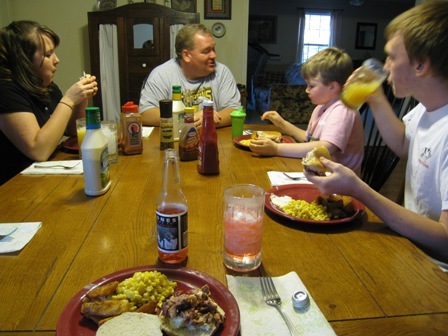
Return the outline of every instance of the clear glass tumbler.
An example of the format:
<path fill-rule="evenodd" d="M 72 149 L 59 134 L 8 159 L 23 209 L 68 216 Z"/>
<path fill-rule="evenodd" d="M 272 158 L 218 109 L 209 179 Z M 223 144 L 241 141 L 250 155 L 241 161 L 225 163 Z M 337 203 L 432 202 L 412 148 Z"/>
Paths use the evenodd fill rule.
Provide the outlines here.
<path fill-rule="evenodd" d="M 227 268 L 241 272 L 251 271 L 259 267 L 262 257 L 262 237 L 263 233 L 264 201 L 265 191 L 261 187 L 250 184 L 240 184 L 227 187 L 224 192 L 224 211 L 223 215 L 224 227 L 224 263 Z"/>

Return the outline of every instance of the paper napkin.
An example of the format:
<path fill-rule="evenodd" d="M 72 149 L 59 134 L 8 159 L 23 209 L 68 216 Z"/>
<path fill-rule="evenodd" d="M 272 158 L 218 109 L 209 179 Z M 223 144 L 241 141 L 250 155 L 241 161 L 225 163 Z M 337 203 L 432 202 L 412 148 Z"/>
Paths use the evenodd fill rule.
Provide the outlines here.
<path fill-rule="evenodd" d="M 152 132 L 154 128 L 155 127 L 151 127 L 143 126 L 142 129 L 142 137 L 149 137 Z"/>
<path fill-rule="evenodd" d="M 266 304 L 262 297 L 259 277 L 238 277 L 227 275 L 227 281 L 229 290 L 234 296 L 239 306 L 241 317 L 241 336 L 264 335 L 289 335 L 289 331 L 285 322 L 276 308 Z M 336 335 L 332 328 L 316 304 L 296 272 L 291 272 L 283 276 L 273 278 L 276 289 L 282 300 L 282 307 L 295 326 L 300 335 L 314 335 L 325 336 Z M 293 308 L 292 301 L 292 294 L 297 291 L 303 291 L 307 293 L 310 299 L 310 304 L 307 309 L 299 310 Z"/>
<path fill-rule="evenodd" d="M 296 178 L 301 178 L 298 180 L 296 180 L 289 178 L 282 173 L 284 172 L 276 171 L 268 171 L 267 173 L 269 178 L 271 182 L 272 187 L 289 184 L 312 184 L 306 178 L 303 173 L 304 172 L 285 172 L 290 176 Z"/>
<path fill-rule="evenodd" d="M 17 227 L 17 230 L 7 237 L 0 241 L 0 253 L 9 253 L 18 251 L 22 249 L 33 237 L 40 228 L 43 222 L 24 222 L 22 223 L 1 223 L 0 226 L 12 226 Z"/>
<path fill-rule="evenodd" d="M 63 161 L 54 161 L 36 162 L 21 172 L 21 174 L 30 175 L 46 175 L 53 174 L 58 175 L 79 174 L 83 174 L 83 167 L 82 160 L 65 160 Z M 74 167 L 69 169 L 65 169 L 64 167 Z M 35 166 L 44 167 L 46 168 L 38 168 Z M 60 165 L 60 167 L 57 166 Z"/>

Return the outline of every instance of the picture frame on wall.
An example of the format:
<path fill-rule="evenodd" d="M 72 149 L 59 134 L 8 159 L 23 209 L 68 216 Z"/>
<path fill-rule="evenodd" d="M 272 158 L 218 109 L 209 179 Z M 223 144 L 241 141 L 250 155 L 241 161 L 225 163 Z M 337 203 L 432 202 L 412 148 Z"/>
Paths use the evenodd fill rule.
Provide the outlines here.
<path fill-rule="evenodd" d="M 377 27 L 377 23 L 372 23 L 358 22 L 357 24 L 355 49 L 375 50 L 376 45 Z"/>
<path fill-rule="evenodd" d="M 204 19 L 214 19 L 231 20 L 231 0 L 204 0 Z"/>
<path fill-rule="evenodd" d="M 197 12 L 196 8 L 196 0 L 171 0 L 171 8 L 174 10 L 184 12 L 195 13 Z"/>
<path fill-rule="evenodd" d="M 264 44 L 275 44 L 277 37 L 277 16 L 273 15 L 250 15 L 249 18 L 249 36 L 254 39 L 259 43 Z"/>

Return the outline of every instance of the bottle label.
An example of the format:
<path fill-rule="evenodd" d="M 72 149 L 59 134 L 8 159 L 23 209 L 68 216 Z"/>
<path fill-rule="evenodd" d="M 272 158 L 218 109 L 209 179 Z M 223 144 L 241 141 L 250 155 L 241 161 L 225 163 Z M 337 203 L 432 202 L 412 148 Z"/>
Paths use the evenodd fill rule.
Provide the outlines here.
<path fill-rule="evenodd" d="M 132 146 L 140 146 L 141 142 L 141 135 L 140 137 L 141 128 L 140 124 L 137 122 L 132 122 L 128 124 L 127 129 L 127 130 L 129 134 L 129 145 Z"/>
<path fill-rule="evenodd" d="M 108 184 L 110 180 L 109 161 L 108 147 L 106 145 L 100 156 L 100 167 L 101 185 L 101 189 L 105 188 Z"/>
<path fill-rule="evenodd" d="M 173 142 L 174 140 L 173 123 L 171 118 L 169 119 L 161 118 L 160 121 L 160 142 L 162 143 L 166 143 Z"/>
<path fill-rule="evenodd" d="M 188 214 L 187 210 L 184 206 L 180 207 L 165 208 L 163 213 L 156 210 L 157 229 L 158 237 L 158 247 L 161 252 L 168 253 L 176 253 L 188 247 Z"/>

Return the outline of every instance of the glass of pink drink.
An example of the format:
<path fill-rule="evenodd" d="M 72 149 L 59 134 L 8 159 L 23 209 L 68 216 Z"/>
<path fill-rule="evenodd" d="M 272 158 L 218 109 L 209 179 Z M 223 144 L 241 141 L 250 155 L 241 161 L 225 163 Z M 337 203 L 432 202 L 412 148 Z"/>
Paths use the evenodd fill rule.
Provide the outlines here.
<path fill-rule="evenodd" d="M 224 263 L 226 267 L 233 270 L 242 272 L 254 270 L 259 267 L 262 257 L 262 242 L 264 207 L 264 198 L 265 190 L 255 185 L 246 184 L 228 186 L 224 192 Z"/>

